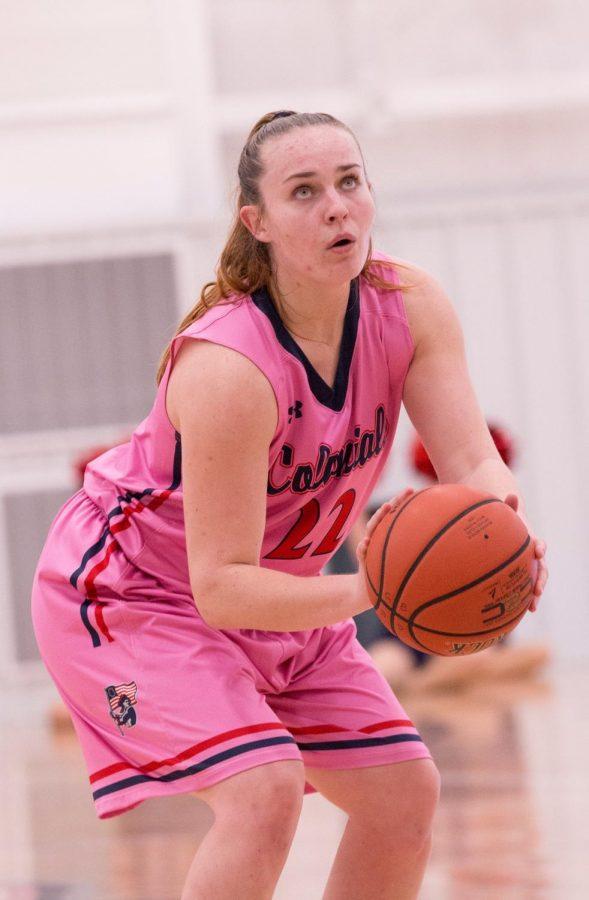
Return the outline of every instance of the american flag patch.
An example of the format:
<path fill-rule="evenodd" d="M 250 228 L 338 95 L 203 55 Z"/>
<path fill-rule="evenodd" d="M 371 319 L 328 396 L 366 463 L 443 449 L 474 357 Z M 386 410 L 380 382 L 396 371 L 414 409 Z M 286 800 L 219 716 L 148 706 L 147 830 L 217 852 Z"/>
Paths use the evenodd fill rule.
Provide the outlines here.
<path fill-rule="evenodd" d="M 119 708 L 122 695 L 123 696 L 127 697 L 131 704 L 136 704 L 137 685 L 134 681 L 133 682 L 116 685 L 111 685 L 105 688 L 105 691 L 112 711 L 113 709 Z"/>

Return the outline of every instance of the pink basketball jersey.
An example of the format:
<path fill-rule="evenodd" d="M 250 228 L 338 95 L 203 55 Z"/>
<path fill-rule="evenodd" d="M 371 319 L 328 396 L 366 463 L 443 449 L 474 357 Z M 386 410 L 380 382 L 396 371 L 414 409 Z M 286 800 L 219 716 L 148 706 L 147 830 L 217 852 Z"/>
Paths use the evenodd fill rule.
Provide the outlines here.
<path fill-rule="evenodd" d="M 277 398 L 279 422 L 269 450 L 266 525 L 259 565 L 305 576 L 318 574 L 342 543 L 371 494 L 391 449 L 400 411 L 404 381 L 414 350 L 401 292 L 374 288 L 361 276 L 351 282 L 337 372 L 333 389 L 324 382 L 283 324 L 265 288 L 215 306 L 173 339 L 170 357 L 151 410 L 127 442 L 108 451 L 87 464 L 83 489 L 108 517 L 110 532 L 129 561 L 145 572 L 176 586 L 180 594 L 190 592 L 182 502 L 181 438 L 168 419 L 165 404 L 166 386 L 181 341 L 191 339 L 207 340 L 232 348 L 248 357 L 268 377 Z M 373 270 L 385 280 L 397 282 L 396 271 L 375 266 Z M 391 259 L 381 253 L 374 253 L 374 259 Z"/>

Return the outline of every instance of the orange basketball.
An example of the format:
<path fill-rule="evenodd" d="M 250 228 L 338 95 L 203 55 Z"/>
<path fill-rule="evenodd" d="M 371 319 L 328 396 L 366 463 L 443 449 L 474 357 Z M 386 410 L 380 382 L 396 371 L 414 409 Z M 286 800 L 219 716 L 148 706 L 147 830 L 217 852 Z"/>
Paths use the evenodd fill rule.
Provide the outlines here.
<path fill-rule="evenodd" d="M 371 536 L 366 555 L 366 582 L 369 595 L 379 618 L 390 631 L 406 644 L 428 654 L 456 656 L 478 652 L 499 641 L 518 624 L 531 604 L 538 566 L 532 541 L 523 521 L 513 509 L 493 495 L 459 484 L 439 484 L 414 493 L 397 503 L 381 520 Z"/>

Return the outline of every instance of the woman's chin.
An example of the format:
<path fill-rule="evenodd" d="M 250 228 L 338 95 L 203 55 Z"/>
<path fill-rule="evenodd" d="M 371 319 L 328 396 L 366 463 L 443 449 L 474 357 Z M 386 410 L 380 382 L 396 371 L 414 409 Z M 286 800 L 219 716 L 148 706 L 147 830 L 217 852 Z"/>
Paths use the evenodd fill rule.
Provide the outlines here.
<path fill-rule="evenodd" d="M 325 270 L 330 273 L 331 277 L 338 280 L 345 279 L 350 280 L 358 276 L 362 270 L 366 259 L 366 253 L 359 253 L 357 250 L 340 256 L 332 255 L 332 258 L 328 260 Z"/>

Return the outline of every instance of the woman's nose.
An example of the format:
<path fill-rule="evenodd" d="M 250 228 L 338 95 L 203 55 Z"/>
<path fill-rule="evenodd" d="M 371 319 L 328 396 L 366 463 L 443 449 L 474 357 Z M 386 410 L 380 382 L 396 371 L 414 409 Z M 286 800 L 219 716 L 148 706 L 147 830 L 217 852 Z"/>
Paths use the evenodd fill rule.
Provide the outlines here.
<path fill-rule="evenodd" d="M 342 218 L 346 216 L 348 212 L 347 206 L 339 193 L 335 190 L 327 192 L 326 205 L 326 212 L 327 218 L 331 221 L 337 218 Z"/>

